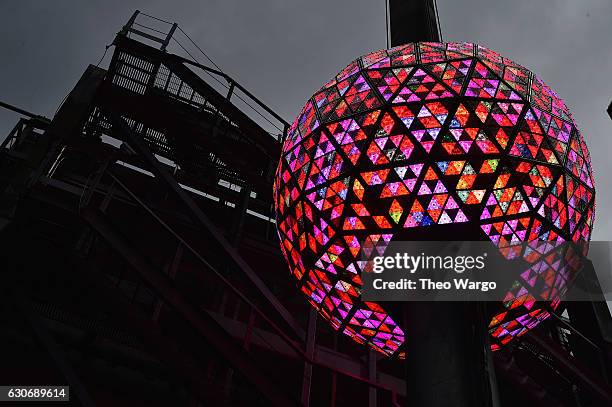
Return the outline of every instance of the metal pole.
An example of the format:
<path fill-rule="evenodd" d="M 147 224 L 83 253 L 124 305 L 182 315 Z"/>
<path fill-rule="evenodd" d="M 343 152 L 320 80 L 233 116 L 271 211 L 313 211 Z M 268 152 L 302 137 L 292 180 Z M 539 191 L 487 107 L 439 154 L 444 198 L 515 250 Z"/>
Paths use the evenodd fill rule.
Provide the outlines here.
<path fill-rule="evenodd" d="M 367 363 L 368 379 L 372 381 L 377 381 L 377 366 L 376 351 L 368 347 Z M 368 407 L 377 407 L 377 390 L 373 387 L 369 387 L 368 392 Z"/>
<path fill-rule="evenodd" d="M 330 407 L 336 407 L 337 382 L 337 374 L 336 372 L 332 372 L 332 378 L 331 387 L 330 394 L 331 392 L 330 399 Z M 333 341 L 333 350 L 337 352 L 338 340 L 338 334 L 334 332 Z"/>
<path fill-rule="evenodd" d="M 390 28 L 390 32 L 391 46 L 393 47 L 407 43 L 424 41 L 437 42 L 442 41 L 438 18 L 436 0 L 389 0 Z"/>
<path fill-rule="evenodd" d="M 501 407 L 499 391 L 498 386 L 497 375 L 495 369 L 494 358 L 488 333 L 485 333 L 485 343 L 484 352 L 486 356 L 486 369 L 489 381 L 489 387 L 491 395 L 491 407 Z"/>
<path fill-rule="evenodd" d="M 406 350 L 406 367 L 407 404 L 411 407 L 445 407 L 451 405 L 457 407 L 490 406 L 492 402 L 491 388 L 488 383 L 490 378 L 486 371 L 487 361 L 485 349 L 486 345 L 486 323 L 477 303 L 412 302 L 404 304 L 404 325 L 409 329 L 405 344 Z M 438 42 L 442 41 L 435 0 L 389 0 L 389 34 L 392 47 L 415 42 Z"/>
<path fill-rule="evenodd" d="M 4 108 L 28 117 L 40 120 L 46 123 L 50 123 L 50 119 L 47 118 L 43 116 L 35 114 L 15 106 L 5 102 L 0 101 L 0 107 Z"/>
<path fill-rule="evenodd" d="M 454 407 L 487 407 L 491 405 L 491 397 L 488 384 L 489 378 L 485 370 L 486 362 L 484 349 L 486 341 L 486 326 L 477 309 L 479 304 L 467 302 L 411 302 L 404 304 L 404 326 L 410 327 L 406 339 L 406 358 L 405 362 L 407 395 L 406 406 L 413 407 L 446 407 L 450 405 Z"/>
<path fill-rule="evenodd" d="M 306 340 L 306 353 L 309 359 L 313 359 L 315 350 L 317 313 L 313 307 L 310 311 L 309 315 Z M 302 406 L 310 406 L 310 395 L 312 378 L 313 368 L 312 364 L 308 362 L 305 362 L 304 367 L 304 373 L 302 385 L 301 402 Z"/>

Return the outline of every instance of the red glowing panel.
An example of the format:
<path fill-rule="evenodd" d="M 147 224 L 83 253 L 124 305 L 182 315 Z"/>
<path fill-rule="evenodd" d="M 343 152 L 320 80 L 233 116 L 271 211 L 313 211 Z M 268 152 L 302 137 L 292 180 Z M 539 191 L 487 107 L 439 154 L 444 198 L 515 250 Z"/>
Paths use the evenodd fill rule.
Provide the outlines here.
<path fill-rule="evenodd" d="M 551 242 L 589 240 L 594 218 L 594 187 L 588 150 L 564 102 L 532 72 L 486 48 L 467 43 L 419 43 L 373 52 L 352 62 L 321 89 L 306 104 L 287 134 L 274 185 L 278 232 L 289 268 L 307 299 L 335 329 L 386 354 L 394 354 L 404 341 L 405 329 L 379 304 L 360 301 L 361 273 L 366 257 L 383 254 L 389 241 L 410 232 L 452 225 L 475 229 L 479 239 L 492 240 L 508 258 L 522 256 L 531 264 L 509 291 L 488 326 L 494 351 L 549 317 L 549 311 L 556 308 L 564 292 L 572 264 L 547 253 Z M 522 251 L 511 246 L 526 241 L 534 243 Z"/>

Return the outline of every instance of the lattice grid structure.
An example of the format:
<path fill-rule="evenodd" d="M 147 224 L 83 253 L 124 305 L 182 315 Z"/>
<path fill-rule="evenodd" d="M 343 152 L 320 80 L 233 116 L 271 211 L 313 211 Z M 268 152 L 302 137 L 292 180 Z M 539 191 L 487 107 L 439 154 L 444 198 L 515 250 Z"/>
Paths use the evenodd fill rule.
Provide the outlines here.
<path fill-rule="evenodd" d="M 309 301 L 335 329 L 386 354 L 394 354 L 404 341 L 404 329 L 378 304 L 359 300 L 364 255 L 383 254 L 387 243 L 408 229 L 442 227 L 449 224 L 477 225 L 482 240 L 488 239 L 501 247 L 531 241 L 536 243 L 522 253 L 509 252 L 505 255 L 523 256 L 531 265 L 510 288 L 499 313 L 493 316 L 489 326 L 494 351 L 549 316 L 547 308 L 556 308 L 576 263 L 559 254 L 544 256 L 551 247 L 540 242 L 589 241 L 594 218 L 594 187 L 588 150 L 564 102 L 549 87 L 527 69 L 482 46 L 466 43 L 417 43 L 373 52 L 353 61 L 309 99 L 289 131 L 275 178 L 274 195 L 281 246 L 291 272 Z"/>

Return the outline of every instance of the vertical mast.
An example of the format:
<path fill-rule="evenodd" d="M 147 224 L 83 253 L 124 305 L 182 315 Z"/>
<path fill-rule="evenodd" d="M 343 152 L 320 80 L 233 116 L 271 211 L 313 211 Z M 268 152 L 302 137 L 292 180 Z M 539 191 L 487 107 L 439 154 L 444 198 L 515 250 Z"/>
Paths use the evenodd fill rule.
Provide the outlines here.
<path fill-rule="evenodd" d="M 409 302 L 402 304 L 404 324 L 407 334 L 404 348 L 406 352 L 405 373 L 407 396 L 406 405 L 410 407 L 496 407 L 495 384 L 490 379 L 495 376 L 492 364 L 487 365 L 488 343 L 483 304 L 454 302 Z M 388 0 L 388 35 L 387 39 L 392 47 L 412 42 L 441 42 L 441 37 L 435 0 Z"/>
<path fill-rule="evenodd" d="M 411 42 L 419 42 L 423 41 L 434 42 L 441 42 L 441 36 L 436 4 L 436 0 L 387 0 L 389 9 L 390 21 L 390 33 L 389 35 L 392 47 Z"/>

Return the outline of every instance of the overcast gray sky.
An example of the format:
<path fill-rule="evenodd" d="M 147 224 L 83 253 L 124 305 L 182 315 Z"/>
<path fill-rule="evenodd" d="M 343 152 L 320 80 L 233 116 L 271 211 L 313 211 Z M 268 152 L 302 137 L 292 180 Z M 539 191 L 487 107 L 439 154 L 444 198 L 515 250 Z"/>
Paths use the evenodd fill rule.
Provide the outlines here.
<path fill-rule="evenodd" d="M 88 64 L 97 62 L 116 33 L 136 8 L 177 23 L 226 71 L 290 122 L 308 97 L 342 67 L 361 54 L 385 47 L 385 0 L 239 0 L 153 1 L 107 0 L 103 1 L 59 0 L 6 1 L 0 1 L 0 99 L 51 118 L 64 96 L 70 91 Z M 594 239 L 612 240 L 612 217 L 602 215 L 612 211 L 612 123 L 605 111 L 612 97 L 612 0 L 437 0 L 444 40 L 476 42 L 491 48 L 534 71 L 567 102 L 589 146 L 594 166 L 597 194 L 597 215 Z M 16 122 L 16 115 L 0 110 L 0 140 Z"/>

